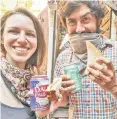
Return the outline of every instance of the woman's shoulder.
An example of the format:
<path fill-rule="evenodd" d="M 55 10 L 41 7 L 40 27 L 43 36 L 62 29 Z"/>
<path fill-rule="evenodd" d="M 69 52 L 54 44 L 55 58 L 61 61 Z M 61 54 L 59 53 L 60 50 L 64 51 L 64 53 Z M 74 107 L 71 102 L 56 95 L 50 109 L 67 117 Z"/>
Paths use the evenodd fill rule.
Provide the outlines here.
<path fill-rule="evenodd" d="M 14 107 L 19 107 L 17 108 L 25 107 L 21 104 L 22 103 L 18 101 L 10 91 L 6 86 L 1 76 L 0 78 L 0 102 L 9 106 Z"/>

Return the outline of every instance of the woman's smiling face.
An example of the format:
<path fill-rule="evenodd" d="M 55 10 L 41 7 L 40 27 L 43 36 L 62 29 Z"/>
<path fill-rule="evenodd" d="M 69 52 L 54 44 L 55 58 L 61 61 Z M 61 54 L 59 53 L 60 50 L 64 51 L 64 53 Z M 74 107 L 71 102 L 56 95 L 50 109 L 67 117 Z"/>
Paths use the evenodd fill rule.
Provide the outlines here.
<path fill-rule="evenodd" d="M 37 36 L 35 28 L 33 23 L 31 19 L 23 14 L 17 13 L 18 14 L 11 15 L 6 21 L 4 28 L 3 37 L 2 35 L 4 47 L 6 51 L 6 59 L 13 65 L 17 66 L 21 68 L 24 68 L 28 59 L 33 55 L 37 48 Z"/>

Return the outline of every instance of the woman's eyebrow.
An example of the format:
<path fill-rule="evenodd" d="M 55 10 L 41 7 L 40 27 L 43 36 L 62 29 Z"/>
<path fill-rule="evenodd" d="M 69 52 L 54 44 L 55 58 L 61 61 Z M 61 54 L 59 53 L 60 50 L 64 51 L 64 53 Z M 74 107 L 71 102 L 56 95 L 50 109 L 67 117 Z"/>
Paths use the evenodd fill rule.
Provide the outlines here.
<path fill-rule="evenodd" d="M 36 30 L 27 30 L 27 31 L 32 33 L 36 33 Z"/>

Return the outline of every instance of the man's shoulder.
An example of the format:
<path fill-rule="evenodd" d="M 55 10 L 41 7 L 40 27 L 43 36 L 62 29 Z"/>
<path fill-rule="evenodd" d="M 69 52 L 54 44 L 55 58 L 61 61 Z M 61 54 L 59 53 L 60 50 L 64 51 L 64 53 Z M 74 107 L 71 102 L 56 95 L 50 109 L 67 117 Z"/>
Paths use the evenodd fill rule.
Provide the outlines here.
<path fill-rule="evenodd" d="M 72 52 L 71 48 L 66 48 L 65 50 L 59 53 L 58 57 L 69 57 Z"/>
<path fill-rule="evenodd" d="M 104 52 L 104 56 L 111 57 L 109 56 L 113 57 L 117 56 L 117 41 L 110 41 L 110 44 L 105 48 Z"/>
<path fill-rule="evenodd" d="M 113 43 L 113 47 L 116 47 L 117 49 L 117 41 L 114 41 Z"/>
<path fill-rule="evenodd" d="M 71 50 L 70 48 L 67 48 L 59 54 L 56 61 L 62 64 L 69 62 L 69 60 L 71 56 L 72 51 Z"/>
<path fill-rule="evenodd" d="M 113 50 L 117 49 L 117 41 L 111 41 L 112 46 L 112 50 Z"/>
<path fill-rule="evenodd" d="M 107 39 L 105 42 L 108 48 L 114 49 L 112 48 L 117 48 L 117 41 L 112 41 L 111 39 Z"/>

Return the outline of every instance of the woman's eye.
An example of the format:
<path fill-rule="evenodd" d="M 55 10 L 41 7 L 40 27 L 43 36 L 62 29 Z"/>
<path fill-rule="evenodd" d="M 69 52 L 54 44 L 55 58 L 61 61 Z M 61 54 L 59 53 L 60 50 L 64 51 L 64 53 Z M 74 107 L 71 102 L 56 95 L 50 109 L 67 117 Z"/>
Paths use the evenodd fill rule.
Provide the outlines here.
<path fill-rule="evenodd" d="M 19 34 L 19 32 L 15 30 L 9 30 L 8 32 L 15 35 Z"/>
<path fill-rule="evenodd" d="M 27 33 L 26 35 L 30 37 L 35 37 L 35 34 L 31 33 Z"/>

